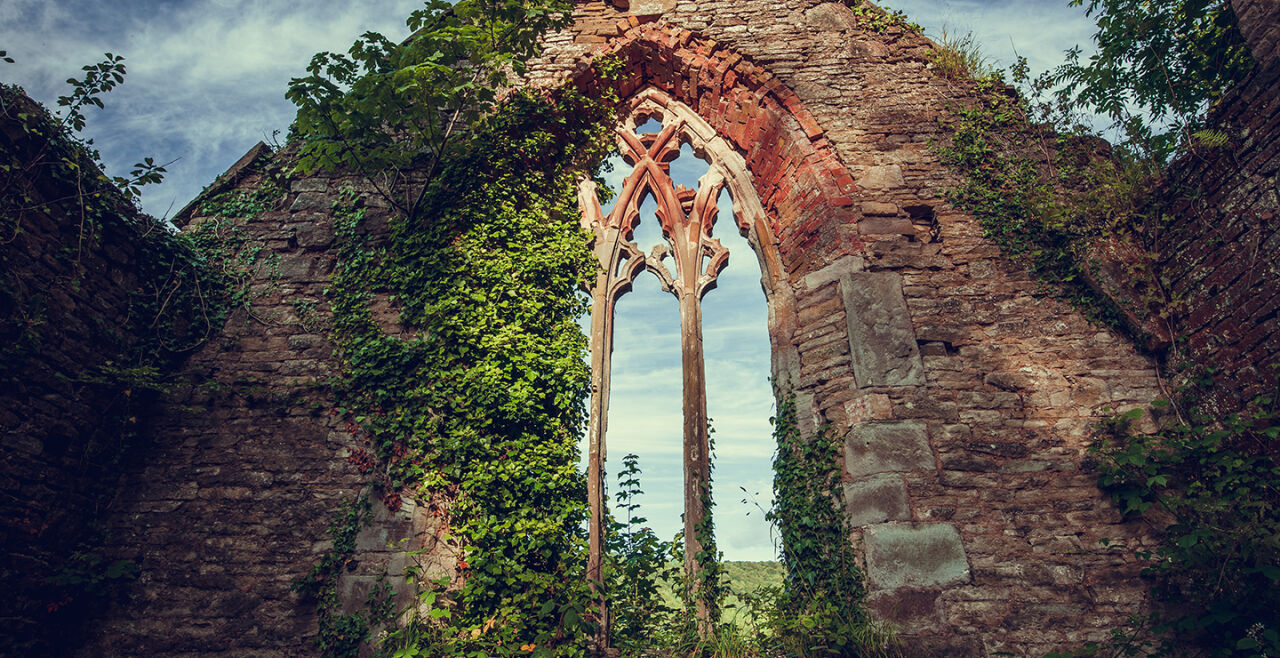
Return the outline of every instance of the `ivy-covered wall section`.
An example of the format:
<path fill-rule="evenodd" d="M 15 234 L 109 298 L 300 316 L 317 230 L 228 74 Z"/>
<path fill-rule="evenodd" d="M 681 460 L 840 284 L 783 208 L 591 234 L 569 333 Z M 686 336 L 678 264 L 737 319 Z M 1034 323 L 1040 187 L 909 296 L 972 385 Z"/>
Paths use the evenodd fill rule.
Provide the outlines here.
<path fill-rule="evenodd" d="M 146 449 L 123 464 L 119 492 L 101 500 L 110 520 L 86 581 L 126 580 L 111 608 L 95 619 L 85 655 L 351 655 L 373 641 L 390 652 L 572 655 L 591 628 L 580 575 L 583 504 L 573 447 L 584 380 L 573 288 L 589 266 L 570 185 L 594 158 L 599 114 L 569 92 L 517 97 L 465 139 L 476 148 L 449 152 L 424 189 L 410 152 L 392 193 L 348 171 L 300 173 L 298 144 L 273 155 L 257 150 L 178 218 L 189 240 L 206 252 L 226 294 L 221 307 L 194 305 L 182 318 L 211 318 L 207 340 L 162 391 L 158 412 L 148 420 Z M 958 181 L 932 149 L 949 132 L 942 120 L 974 96 L 936 71 L 929 40 L 861 4 L 691 1 L 638 17 L 603 1 L 576 4 L 573 28 L 548 37 L 549 53 L 529 66 L 531 87 L 554 90 L 576 76 L 623 98 L 652 85 L 689 106 L 743 151 L 763 206 L 760 256 L 774 267 L 771 328 L 777 376 L 796 393 L 779 439 L 794 446 L 825 429 L 808 460 L 780 462 L 780 472 L 819 463 L 827 470 L 802 479 L 843 490 L 845 507 L 822 505 L 813 518 L 860 552 L 871 615 L 893 620 L 914 655 L 1029 654 L 1082 646 L 1146 610 L 1147 590 L 1134 555 L 1103 548 L 1103 538 L 1149 549 L 1156 541 L 1100 492 L 1086 452 L 1102 416 L 1147 404 L 1162 388 L 1152 360 L 1060 300 L 1005 253 L 973 214 L 946 197 Z M 39 245 L 12 238 L 4 253 L 43 263 L 43 243 L 69 245 L 83 233 L 56 222 Z M 397 632 L 382 623 L 415 601 L 419 623 Z M 84 392 L 74 363 L 46 386 Z M 58 348 L 41 343 L 29 363 L 57 356 Z M 86 411 L 81 428 L 115 416 Z M 610 77 L 591 65 L 613 52 Z M 71 284 L 50 296 L 82 299 Z M 110 393 L 134 399 L 118 378 Z M 23 404 L 42 405 L 40 395 L 23 393 Z M 798 565 L 826 560 L 794 553 Z M 14 337 L 63 335 L 14 330 Z M 116 259 L 108 239 L 99 257 Z M 61 401 L 39 412 L 52 419 Z"/>
<path fill-rule="evenodd" d="M 154 449 L 132 468 L 112 518 L 112 559 L 133 559 L 142 570 L 122 601 L 96 622 L 92 651 L 136 655 L 223 651 L 310 651 L 349 656 L 371 647 L 421 647 L 427 656 L 475 649 L 552 656 L 582 649 L 590 633 L 585 565 L 585 486 L 578 468 L 577 437 L 584 422 L 585 340 L 574 321 L 586 309 L 577 288 L 594 266 L 577 213 L 576 181 L 602 154 L 606 108 L 567 89 L 555 95 L 516 94 L 468 138 L 476 143 L 445 163 L 427 191 L 420 216 L 407 220 L 361 177 L 342 173 L 298 174 L 296 148 L 249 159 L 178 217 L 187 234 L 216 243 L 237 266 L 231 314 L 223 330 L 186 363 L 187 382 L 168 391 L 154 426 Z M 418 600 L 422 623 L 387 635 L 384 623 Z"/>

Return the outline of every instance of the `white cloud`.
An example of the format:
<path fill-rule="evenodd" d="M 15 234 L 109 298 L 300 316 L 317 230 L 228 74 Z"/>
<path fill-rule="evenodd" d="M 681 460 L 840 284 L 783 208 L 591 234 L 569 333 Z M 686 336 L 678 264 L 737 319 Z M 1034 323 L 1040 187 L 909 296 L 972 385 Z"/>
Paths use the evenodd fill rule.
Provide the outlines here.
<path fill-rule="evenodd" d="M 1042 0 L 999 0 L 992 2 L 984 0 L 893 0 L 889 5 L 905 12 L 910 19 L 922 25 L 929 36 L 937 38 L 945 27 L 948 34 L 960 36 L 971 32 L 982 45 L 984 51 L 998 66 L 1007 67 L 1013 63 L 1017 54 L 1027 57 L 1034 73 L 1046 71 L 1060 63 L 1065 50 L 1077 45 L 1090 53 L 1091 39 L 1095 26 L 1079 7 L 1071 7 L 1066 2 Z"/>
<path fill-rule="evenodd" d="M 184 204 L 260 139 L 269 138 L 273 130 L 285 130 L 294 115 L 292 105 L 283 97 L 289 78 L 301 75 L 315 51 L 344 50 L 365 30 L 382 31 L 394 39 L 404 36 L 403 19 L 419 0 L 297 3 L 280 0 L 198 0 L 182 3 L 126 3 L 105 11 L 98 3 L 83 1 L 33 2 L 29 0 L 5 0 L 0 3 L 0 17 L 6 18 L 1 41 L 18 62 L 0 73 L 24 86 L 32 96 L 51 106 L 58 95 L 66 93 L 63 81 L 108 51 L 125 56 L 128 73 L 124 84 L 104 97 L 108 110 L 90 113 L 86 135 L 94 139 L 112 174 L 125 174 L 131 164 L 149 155 L 164 163 L 176 159 L 163 185 L 145 189 L 143 208 L 159 216 Z"/>

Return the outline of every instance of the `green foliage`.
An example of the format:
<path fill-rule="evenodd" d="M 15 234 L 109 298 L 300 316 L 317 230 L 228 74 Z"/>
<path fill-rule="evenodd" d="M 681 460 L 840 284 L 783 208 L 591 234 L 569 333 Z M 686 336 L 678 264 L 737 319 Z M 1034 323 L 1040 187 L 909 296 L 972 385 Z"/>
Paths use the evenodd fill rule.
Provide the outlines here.
<path fill-rule="evenodd" d="M 1276 615 L 1280 602 L 1280 468 L 1273 445 L 1280 436 L 1280 411 L 1271 398 L 1259 398 L 1245 412 L 1218 417 L 1202 395 L 1212 392 L 1212 378 L 1206 375 L 1182 392 L 1181 404 L 1188 406 L 1184 421 L 1172 422 L 1151 435 L 1132 432 L 1129 424 L 1143 412 L 1137 409 L 1107 421 L 1090 452 L 1098 459 L 1099 481 L 1128 515 L 1148 517 L 1160 530 L 1163 540 L 1155 549 L 1139 548 L 1134 553 L 1145 564 L 1144 575 L 1153 581 L 1155 598 L 1161 603 L 1151 629 L 1163 639 L 1155 648 L 1159 655 L 1257 656 L 1280 653 L 1280 628 Z M 1154 405 L 1163 409 L 1171 404 L 1165 400 Z"/>
<path fill-rule="evenodd" d="M 299 109 L 294 129 L 303 139 L 298 166 L 303 172 L 341 167 L 363 174 L 386 201 L 412 219 L 417 217 L 429 188 L 409 178 L 416 175 L 431 181 L 442 163 L 455 155 L 467 128 L 493 109 L 501 91 L 511 83 L 511 74 L 523 74 L 526 61 L 540 50 L 540 35 L 569 23 L 572 4 L 563 0 L 429 0 L 406 20 L 412 34 L 406 42 L 397 45 L 379 33 L 367 32 L 344 54 L 318 53 L 307 68 L 308 76 L 292 80 L 287 96 Z"/>
<path fill-rule="evenodd" d="M 539 49 L 539 36 L 568 22 L 570 3 L 560 1 L 464 0 L 455 4 L 431 0 L 407 19 L 413 35 L 401 45 L 370 32 L 343 55 L 322 52 L 313 59 L 307 76 L 294 80 L 287 95 L 299 108 L 294 134 L 301 139 L 299 170 L 342 169 L 361 175 L 393 213 L 387 234 L 370 237 L 363 222 L 369 209 L 353 192 L 335 211 L 340 262 L 328 292 L 334 315 L 333 336 L 345 368 L 337 389 L 340 407 L 370 448 L 351 457 L 394 510 L 404 494 L 446 506 L 448 535 L 457 547 L 456 582 L 415 580 L 420 600 L 403 625 L 387 630 L 382 650 L 392 655 L 573 655 L 581 652 L 595 622 L 587 614 L 588 592 L 582 576 L 585 485 L 576 467 L 576 438 L 584 422 L 585 340 L 574 321 L 586 310 L 575 289 L 596 267 L 577 219 L 576 180 L 599 162 L 610 145 L 606 107 L 568 88 L 546 96 L 514 91 L 497 104 L 501 91 Z M 381 294 L 395 306 L 405 333 L 387 336 L 371 313 L 370 302 Z"/>
<path fill-rule="evenodd" d="M 959 37 L 950 33 L 944 28 L 939 36 L 936 46 L 929 56 L 934 66 L 934 70 L 944 77 L 955 80 L 979 79 L 990 77 L 994 72 L 989 59 L 984 55 L 980 44 L 975 41 L 971 32 Z"/>
<path fill-rule="evenodd" d="M 711 619 L 718 619 L 725 592 L 723 579 L 724 573 L 720 553 L 717 548 L 714 531 L 714 501 L 711 490 L 715 463 L 714 457 L 715 449 L 714 430 L 708 417 L 707 438 L 709 455 L 708 462 L 708 470 L 705 478 L 700 484 L 699 495 L 703 513 L 702 521 L 694 527 L 702 551 L 694 556 L 699 568 L 697 576 L 698 582 L 687 584 L 681 591 L 686 600 L 686 608 L 696 610 L 699 603 L 708 610 Z"/>
<path fill-rule="evenodd" d="M 210 307 L 206 316 L 215 326 L 221 326 L 233 312 L 240 311 L 249 317 L 264 323 L 271 321 L 260 317 L 253 311 L 253 302 L 269 294 L 278 280 L 279 254 L 269 254 L 263 245 L 250 240 L 243 226 L 264 212 L 274 209 L 284 197 L 282 174 L 277 168 L 266 172 L 264 183 L 248 190 L 233 189 L 202 201 L 197 214 L 204 216 L 199 223 L 192 224 L 183 235 L 203 258 L 206 272 L 216 278 L 219 303 Z M 270 283 L 266 286 L 254 285 L 263 278 Z"/>
<path fill-rule="evenodd" d="M 395 633 L 396 651 L 426 655 L 573 655 L 582 651 L 593 622 L 587 615 L 589 596 L 584 578 L 585 483 L 577 468 L 577 437 L 585 421 L 584 394 L 590 378 L 583 357 L 587 343 L 575 321 L 587 309 L 575 290 L 597 267 L 578 224 L 576 184 L 611 145 L 602 123 L 609 109 L 569 88 L 547 97 L 517 91 L 497 110 L 472 127 L 466 146 L 444 163 L 424 196 L 421 219 L 396 213 L 385 236 L 369 236 L 362 199 L 350 193 L 335 211 L 340 262 L 327 293 L 334 312 L 334 339 L 345 367 L 337 389 L 339 407 L 368 442 L 370 454 L 355 457 L 393 509 L 402 494 L 446 503 L 448 533 L 459 547 L 456 566 L 461 578 L 447 589 L 419 581 L 426 608 L 449 613 L 415 617 L 416 628 Z M 404 333 L 386 334 L 369 309 L 376 294 L 394 301 Z"/>
<path fill-rule="evenodd" d="M 80 262 L 85 251 L 99 244 L 106 234 L 121 232 L 134 236 L 137 287 L 129 292 L 129 307 L 126 317 L 132 326 L 114 334 L 129 355 L 107 366 L 118 371 L 153 368 L 195 347 L 210 335 L 216 324 L 210 312 L 221 302 L 218 277 L 206 268 L 206 256 L 186 237 L 173 234 L 165 223 L 141 214 L 133 205 L 141 186 L 159 182 L 164 169 L 148 158 L 136 165 L 132 176 L 109 178 L 103 173 L 97 151 L 77 134 L 85 125 L 84 106 L 103 107 L 102 95 L 122 82 L 126 71 L 121 57 L 107 54 L 103 62 L 85 67 L 84 79 L 68 79 L 72 91 L 57 101 L 64 110 L 61 116 L 51 114 L 43 107 L 23 98 L 19 88 L 0 89 L 0 114 L 20 127 L 28 141 L 27 148 L 6 149 L 0 164 L 0 225 L 5 243 L 13 241 L 26 230 L 26 224 L 46 217 L 78 223 L 75 249 L 65 254 L 71 264 L 68 280 L 47 283 L 79 289 L 88 273 Z M 17 279 L 17 272 L 8 267 L 0 283 L 0 306 L 16 310 L 12 320 L 0 321 L 0 335 L 14 334 L 15 339 L 0 368 L 0 378 L 18 371 L 26 356 L 38 347 L 47 304 L 39 293 L 33 293 Z"/>
<path fill-rule="evenodd" d="M 5 243 L 16 240 L 35 223 L 75 223 L 68 229 L 54 229 L 71 239 L 61 248 L 65 275 L 44 284 L 78 293 L 91 274 L 81 260 L 107 238 L 128 240 L 135 269 L 131 287 L 121 289 L 127 300 L 121 308 L 121 326 L 102 327 L 98 334 L 104 359 L 80 374 L 81 382 L 106 390 L 111 397 L 100 430 L 88 449 L 105 465 L 117 464 L 131 444 L 141 410 L 175 359 L 204 342 L 220 324 L 223 280 L 210 268 L 207 255 L 190 238 L 172 233 L 164 222 L 141 214 L 132 204 L 138 186 L 160 180 L 157 171 L 132 179 L 110 179 L 101 173 L 95 150 L 74 133 L 85 126 L 84 106 L 103 106 L 101 95 L 121 82 L 125 69 L 119 57 L 109 55 L 102 63 L 87 67 L 84 80 L 70 80 L 72 92 L 58 100 L 65 113 L 57 117 L 13 88 L 0 89 L 0 114 L 21 127 L 25 141 L 4 152 L 0 166 L 0 219 Z M 44 346 L 45 334 L 62 329 L 48 326 L 49 303 L 45 293 L 26 284 L 11 249 L 0 253 L 0 307 L 13 310 L 0 321 L 0 335 L 6 339 L 0 354 L 0 382 L 21 376 L 30 359 Z"/>
<path fill-rule="evenodd" d="M 333 543 L 318 563 L 313 566 L 307 577 L 293 583 L 292 589 L 315 600 L 321 613 L 317 644 L 327 656 L 338 658 L 355 658 L 370 626 L 370 616 L 360 611 L 343 615 L 338 593 L 339 580 L 354 552 L 358 533 L 369 524 L 371 503 L 365 495 L 343 502 L 328 532 Z"/>
<path fill-rule="evenodd" d="M 1112 118 L 1123 129 L 1133 145 L 1149 153 L 1156 160 L 1163 161 L 1200 126 L 1200 118 L 1211 103 L 1248 72 L 1254 63 L 1239 31 L 1231 4 L 1226 0 L 1088 0 L 1087 12 L 1099 25 L 1094 37 L 1099 52 L 1082 64 L 1078 47 L 1068 52 L 1068 61 L 1053 72 L 1054 81 L 1063 85 L 1060 94 Z M 1149 116 L 1149 120 L 1132 110 L 1136 107 Z M 1071 0 L 1073 7 L 1085 4 L 1084 0 Z"/>
<path fill-rule="evenodd" d="M 101 547 L 107 543 L 108 530 L 100 522 L 90 521 L 83 529 L 83 535 L 70 551 L 64 554 L 54 556 L 56 572 L 43 580 L 42 587 L 45 612 L 50 616 L 46 622 L 66 626 L 69 621 L 98 613 L 120 592 L 117 586 L 136 579 L 140 570 L 137 563 L 129 559 L 111 559 L 104 554 Z M 62 642 L 65 647 L 74 634 L 69 637 L 55 638 L 55 643 Z"/>
<path fill-rule="evenodd" d="M 1017 95 L 998 73 L 975 82 L 976 104 L 954 108 L 951 143 L 933 146 L 943 162 L 963 175 L 962 183 L 948 192 L 948 200 L 977 217 L 985 235 L 1007 256 L 1027 266 L 1031 272 L 1092 319 L 1112 328 L 1133 331 L 1123 324 L 1121 312 L 1113 300 L 1090 285 L 1085 274 L 1092 244 L 1111 237 L 1132 238 L 1132 228 L 1143 221 L 1136 208 L 1136 198 L 1151 170 L 1126 150 L 1112 149 L 1089 132 L 1066 105 L 1040 100 L 1048 80 L 1027 81 L 1024 61 L 1017 70 L 1019 81 L 1029 84 L 1033 100 Z M 1145 273 L 1133 272 L 1136 280 Z"/>
<path fill-rule="evenodd" d="M 61 122 L 78 132 L 85 127 L 86 119 L 81 110 L 85 106 L 92 105 L 102 109 L 104 106 L 101 96 L 123 82 L 126 71 L 122 56 L 105 53 L 103 61 L 96 64 L 86 65 L 81 69 L 86 72 L 83 79 L 70 78 L 66 81 L 71 87 L 71 92 L 57 99 L 58 106 L 66 109 Z"/>
<path fill-rule="evenodd" d="M 249 190 L 233 189 L 202 200 L 197 214 L 223 218 L 240 218 L 251 219 L 266 211 L 276 209 L 285 194 L 283 176 L 280 171 L 271 171 L 263 183 Z"/>
<path fill-rule="evenodd" d="M 141 429 L 152 401 L 172 383 L 172 368 L 186 353 L 200 346 L 219 328 L 227 301 L 223 279 L 197 240 L 173 232 L 169 223 L 141 214 L 134 204 L 141 186 L 158 182 L 164 169 L 148 158 L 127 177 L 107 177 L 92 143 L 78 134 L 86 125 L 85 107 L 103 107 L 103 95 L 122 82 L 125 71 L 121 58 L 108 54 L 104 62 L 86 67 L 83 79 L 71 79 L 71 92 L 59 99 L 61 114 L 53 114 L 14 87 L 0 86 L 0 115 L 9 130 L 0 153 L 0 339 L 0 388 L 30 385 L 32 370 L 47 351 L 60 348 L 67 339 L 67 319 L 85 324 L 96 348 L 86 361 L 58 373 L 96 415 L 76 430 L 76 466 L 86 500 L 113 491 L 141 444 Z M 101 550 L 106 535 L 87 518 L 94 503 L 72 503 L 64 522 L 50 531 L 75 548 L 42 574 L 38 569 L 27 575 L 37 580 L 48 575 L 40 594 L 47 597 L 48 627 L 65 629 L 106 603 L 114 586 L 135 576 L 139 568 L 132 561 L 108 559 Z M 38 246 L 54 276 L 39 271 L 26 256 Z M 100 295 L 101 304 L 84 304 L 88 294 Z M 66 634 L 51 641 L 70 644 L 76 635 Z"/>
<path fill-rule="evenodd" d="M 851 530 L 846 519 L 839 465 L 841 441 L 823 430 L 811 437 L 802 436 L 796 418 L 794 394 L 778 392 L 778 412 L 772 420 L 778 448 L 774 463 L 775 502 L 767 517 L 777 525 L 782 544 L 782 562 L 786 569 L 785 586 L 779 590 L 766 590 L 753 598 L 757 620 L 768 632 L 776 646 L 789 655 L 812 656 L 840 655 L 847 656 L 883 655 L 893 650 L 892 636 L 872 621 L 863 606 L 866 590 L 850 538 Z"/>
<path fill-rule="evenodd" d="M 126 72 L 123 56 L 105 53 L 103 61 L 82 67 L 84 77 L 66 79 L 71 92 L 57 98 L 57 105 L 63 109 L 60 116 L 54 116 L 54 123 L 42 134 L 52 139 L 64 138 L 74 143 L 76 157 L 61 157 L 62 165 L 75 170 L 84 168 L 98 176 L 90 186 L 95 188 L 107 181 L 129 200 L 137 201 L 142 186 L 161 183 L 166 168 L 149 157 L 134 165 L 128 177 L 115 176 L 109 179 L 101 173 L 105 168 L 97 151 L 92 148 L 92 141 L 70 136 L 83 130 L 88 120 L 82 110 L 88 106 L 104 107 L 103 95 L 123 83 Z M 25 117 L 19 116 L 25 131 L 31 134 L 32 128 Z M 0 51 L 0 62 L 13 63 L 13 59 Z M 79 161 L 80 157 L 92 161 L 94 168 L 87 168 Z M 0 171 L 11 171 L 12 164 L 0 165 Z"/>
<path fill-rule="evenodd" d="M 919 33 L 923 30 L 919 25 L 908 20 L 903 12 L 886 8 L 869 2 L 857 1 L 849 6 L 862 29 L 881 34 L 894 30 L 900 30 L 913 33 Z"/>
<path fill-rule="evenodd" d="M 781 563 L 774 561 L 753 562 L 749 561 L 724 561 L 724 565 L 726 578 L 731 592 L 751 592 L 765 587 L 782 585 L 785 572 Z"/>
<path fill-rule="evenodd" d="M 612 521 L 608 537 L 606 570 L 608 581 L 607 595 L 612 618 L 613 646 L 623 650 L 647 649 L 654 646 L 663 624 L 676 611 L 663 597 L 663 584 L 674 582 L 684 565 L 668 560 L 674 543 L 660 540 L 650 527 L 643 526 L 649 520 L 638 515 L 641 471 L 636 454 L 628 454 L 623 459 L 623 468 L 618 474 L 619 488 L 615 495 L 618 510 L 624 521 Z"/>

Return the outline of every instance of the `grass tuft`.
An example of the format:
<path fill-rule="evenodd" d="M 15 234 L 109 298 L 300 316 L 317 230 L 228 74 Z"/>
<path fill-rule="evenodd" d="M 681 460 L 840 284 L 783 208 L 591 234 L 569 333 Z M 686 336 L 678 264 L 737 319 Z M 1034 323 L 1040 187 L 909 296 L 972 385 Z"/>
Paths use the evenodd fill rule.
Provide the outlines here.
<path fill-rule="evenodd" d="M 944 77 L 952 80 L 975 79 L 987 77 L 995 71 L 990 59 L 982 52 L 982 48 L 971 32 L 960 36 L 951 33 L 944 27 L 935 42 L 935 48 L 930 55 L 935 70 Z"/>

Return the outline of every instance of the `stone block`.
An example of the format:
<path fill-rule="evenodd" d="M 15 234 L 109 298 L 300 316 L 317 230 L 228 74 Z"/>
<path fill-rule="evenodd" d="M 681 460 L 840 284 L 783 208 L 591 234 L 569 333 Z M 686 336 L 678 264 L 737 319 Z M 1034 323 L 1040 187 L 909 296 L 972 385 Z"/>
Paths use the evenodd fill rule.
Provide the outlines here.
<path fill-rule="evenodd" d="M 314 177 L 310 178 L 303 178 L 295 180 L 291 183 L 290 190 L 294 192 L 323 192 L 327 190 L 329 180 L 327 177 Z"/>
<path fill-rule="evenodd" d="M 660 15 L 674 8 L 675 3 L 674 0 L 630 0 L 628 10 L 636 16 L 653 16 Z"/>
<path fill-rule="evenodd" d="M 924 385 L 923 367 L 909 313 L 902 291 L 901 275 L 890 272 L 853 272 L 842 277 L 840 286 L 846 314 L 855 379 L 859 387 Z"/>
<path fill-rule="evenodd" d="M 805 11 L 805 20 L 812 27 L 820 31 L 851 31 L 857 29 L 857 20 L 852 11 L 842 3 L 834 2 L 829 2 L 817 5 Z"/>
<path fill-rule="evenodd" d="M 911 514 L 907 499 L 906 488 L 901 476 L 896 474 L 887 473 L 873 476 L 853 482 L 849 482 L 844 484 L 844 497 L 846 505 L 846 515 L 851 526 L 862 526 L 889 521 L 901 521 L 910 520 Z"/>
<path fill-rule="evenodd" d="M 305 255 L 299 254 L 287 254 L 281 258 L 278 271 L 281 278 L 291 281 L 309 280 L 312 276 L 312 269 L 315 265 L 315 259 Z"/>
<path fill-rule="evenodd" d="M 883 473 L 931 470 L 935 469 L 935 461 L 928 440 L 926 423 L 918 421 L 904 421 L 900 422 L 870 423 L 853 426 L 846 436 L 845 443 L 846 470 L 854 477 Z"/>
<path fill-rule="evenodd" d="M 844 411 L 847 423 L 851 424 L 883 420 L 892 420 L 892 405 L 887 394 L 870 393 L 851 399 L 844 404 Z"/>
<path fill-rule="evenodd" d="M 881 524 L 867 527 L 865 538 L 868 577 L 871 588 L 879 590 L 890 590 L 908 587 L 920 588 L 941 587 L 970 581 L 970 570 L 959 533 L 951 524 Z"/>
<path fill-rule="evenodd" d="M 332 243 L 334 239 L 334 232 L 330 226 L 322 225 L 304 225 L 297 228 L 295 235 L 299 246 L 305 249 L 323 249 L 329 247 Z"/>
<path fill-rule="evenodd" d="M 330 209 L 334 203 L 334 199 L 330 196 L 322 192 L 303 192 L 298 195 L 293 203 L 290 207 L 290 212 L 321 211 Z"/>
<path fill-rule="evenodd" d="M 809 290 L 815 290 L 829 283 L 840 280 L 846 274 L 865 271 L 866 267 L 864 259 L 858 256 L 843 256 L 825 267 L 804 276 L 803 281 L 805 288 Z"/>
<path fill-rule="evenodd" d="M 902 589 L 898 590 L 874 592 L 867 597 L 867 606 L 876 619 L 890 622 L 899 633 L 905 635 L 914 635 L 947 630 L 939 590 L 926 590 Z"/>
<path fill-rule="evenodd" d="M 864 216 L 886 216 L 893 217 L 899 215 L 899 209 L 897 205 L 892 203 L 869 201 L 861 204 L 861 211 Z"/>
<path fill-rule="evenodd" d="M 887 165 L 867 167 L 857 182 L 858 187 L 864 189 L 886 189 L 904 187 L 905 183 L 900 166 L 896 165 Z"/>
<path fill-rule="evenodd" d="M 860 234 L 867 235 L 877 235 L 892 234 L 914 236 L 916 232 L 914 227 L 910 220 L 903 218 L 877 217 L 868 217 L 859 222 L 857 226 Z"/>

